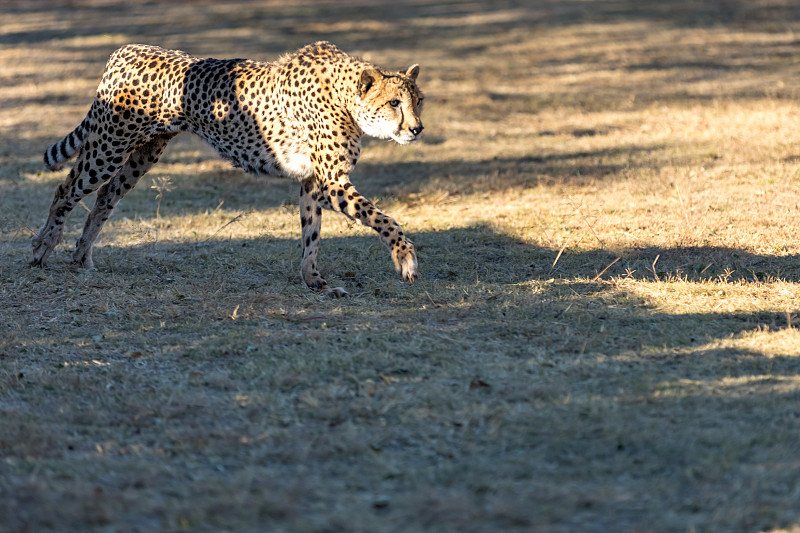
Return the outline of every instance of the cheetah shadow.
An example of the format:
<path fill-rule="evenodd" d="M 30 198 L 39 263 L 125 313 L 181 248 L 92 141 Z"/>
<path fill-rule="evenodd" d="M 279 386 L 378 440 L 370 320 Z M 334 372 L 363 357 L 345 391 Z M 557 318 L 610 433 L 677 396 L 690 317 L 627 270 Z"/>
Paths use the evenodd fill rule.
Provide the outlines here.
<path fill-rule="evenodd" d="M 472 288 L 476 286 L 523 287 L 532 282 L 539 284 L 566 284 L 577 293 L 591 297 L 606 290 L 608 279 L 646 282 L 735 283 L 758 283 L 775 280 L 800 283 L 800 256 L 768 256 L 726 247 L 647 247 L 610 252 L 601 250 L 583 251 L 559 250 L 533 245 L 496 232 L 486 224 L 447 230 L 410 233 L 418 251 L 421 279 L 418 284 L 408 284 L 395 275 L 388 250 L 371 234 L 321 238 L 321 269 L 334 283 L 358 294 L 420 295 L 420 289 L 430 285 L 455 290 Z M 249 279 L 240 290 L 281 291 L 287 287 L 304 288 L 298 272 L 301 255 L 300 239 L 273 238 L 267 234 L 256 239 L 216 238 L 196 242 L 166 243 L 155 242 L 126 246 L 97 244 L 97 268 L 117 276 L 134 277 L 151 274 L 154 280 L 164 273 L 201 272 L 205 269 L 224 269 L 227 277 Z M 737 323 L 767 323 L 778 329 L 788 323 L 785 313 L 755 312 L 751 313 L 713 313 Z M 689 323 L 700 314 L 675 317 Z M 62 268 L 66 258 L 55 262 L 50 268 Z"/>

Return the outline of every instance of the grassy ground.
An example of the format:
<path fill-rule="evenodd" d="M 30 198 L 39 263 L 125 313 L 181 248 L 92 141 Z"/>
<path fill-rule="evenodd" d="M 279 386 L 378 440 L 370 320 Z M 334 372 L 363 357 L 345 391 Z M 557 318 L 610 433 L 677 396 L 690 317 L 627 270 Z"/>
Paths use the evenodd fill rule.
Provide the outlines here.
<path fill-rule="evenodd" d="M 800 9 L 790 0 L 707 2 L 569 1 L 513 2 L 138 2 L 88 1 L 5 1 L 0 9 L 0 520 L 0 532 L 79 531 L 285 531 L 334 532 L 493 531 L 796 531 L 800 529 L 800 229 L 800 108 Z M 30 237 L 43 221 L 55 187 L 66 174 L 42 171 L 42 150 L 80 123 L 110 51 L 127 42 L 148 42 L 207 56 L 269 58 L 320 38 L 390 68 L 422 64 L 420 83 L 426 94 L 424 142 L 408 147 L 370 141 L 352 181 L 402 224 L 418 245 L 422 279 L 411 286 L 400 281 L 376 236 L 330 213 L 323 216 L 322 273 L 354 297 L 327 301 L 301 284 L 297 184 L 232 170 L 194 137 L 176 138 L 161 162 L 116 209 L 95 250 L 96 272 L 71 268 L 68 256 L 87 212 L 79 206 L 48 269 L 29 269 Z M 171 183 L 158 204 L 154 185 Z"/>

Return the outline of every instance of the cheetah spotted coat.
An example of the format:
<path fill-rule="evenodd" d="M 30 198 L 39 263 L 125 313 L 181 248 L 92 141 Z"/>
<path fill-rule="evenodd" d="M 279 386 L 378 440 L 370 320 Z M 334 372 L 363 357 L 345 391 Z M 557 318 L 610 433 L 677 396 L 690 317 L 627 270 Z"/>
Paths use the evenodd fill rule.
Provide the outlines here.
<path fill-rule="evenodd" d="M 416 64 L 404 72 L 387 72 L 346 54 L 330 43 L 318 41 L 272 63 L 238 59 L 198 59 L 183 52 L 144 45 L 128 45 L 112 53 L 88 114 L 77 128 L 46 151 L 43 162 L 54 171 L 72 157 L 78 156 L 64 183 L 58 186 L 46 223 L 33 239 L 33 264 L 41 266 L 60 240 L 67 216 L 84 196 L 99 190 L 96 203 L 89 215 L 72 257 L 75 263 L 92 268 L 92 247 L 115 205 L 158 160 L 170 139 L 185 130 L 201 136 L 224 158 L 250 173 L 282 176 L 299 179 L 303 254 L 300 275 L 309 287 L 334 297 L 347 295 L 343 288 L 330 288 L 317 269 L 317 256 L 322 208 L 331 209 L 375 230 L 390 250 L 396 269 L 405 279 L 413 282 L 418 275 L 415 248 L 397 223 L 356 191 L 348 178 L 359 158 L 363 134 L 407 144 L 416 140 L 422 130 L 420 115 L 423 98 L 415 82 L 420 68 Z"/>

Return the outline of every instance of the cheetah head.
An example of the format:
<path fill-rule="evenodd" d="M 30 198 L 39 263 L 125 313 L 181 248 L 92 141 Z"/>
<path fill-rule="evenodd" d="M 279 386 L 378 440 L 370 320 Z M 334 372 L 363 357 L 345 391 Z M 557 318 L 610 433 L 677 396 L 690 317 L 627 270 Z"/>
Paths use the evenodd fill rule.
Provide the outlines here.
<path fill-rule="evenodd" d="M 419 69 L 419 65 L 413 65 L 404 72 L 394 73 L 386 73 L 373 68 L 367 68 L 361 74 L 358 84 L 359 98 L 353 115 L 364 134 L 383 139 L 392 139 L 400 144 L 407 144 L 417 140 L 423 128 L 420 116 L 423 97 L 416 84 Z"/>

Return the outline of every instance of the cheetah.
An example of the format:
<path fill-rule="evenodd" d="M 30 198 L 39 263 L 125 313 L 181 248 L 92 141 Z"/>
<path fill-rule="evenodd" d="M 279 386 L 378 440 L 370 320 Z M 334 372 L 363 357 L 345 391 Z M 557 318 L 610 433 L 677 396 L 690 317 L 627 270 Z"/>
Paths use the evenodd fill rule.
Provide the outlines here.
<path fill-rule="evenodd" d="M 338 211 L 359 224 L 373 228 L 390 251 L 397 272 L 410 283 L 419 277 L 415 247 L 396 221 L 356 191 L 348 178 L 360 156 L 362 135 L 391 140 L 404 145 L 418 140 L 423 129 L 420 117 L 424 97 L 417 86 L 419 64 L 397 72 L 384 70 L 342 51 L 332 43 L 321 41 L 304 47 L 273 62 L 233 59 L 198 58 L 181 51 L 140 44 L 126 45 L 111 54 L 88 114 L 72 132 L 46 150 L 43 161 L 50 170 L 58 170 L 71 158 L 78 156 L 65 181 L 57 187 L 47 221 L 32 240 L 34 266 L 41 266 L 59 242 L 69 213 L 83 197 L 97 191 L 97 197 L 71 258 L 76 265 L 93 268 L 92 248 L 116 204 L 157 161 L 170 140 L 184 130 L 200 136 L 224 158 L 251 174 L 294 178 L 300 182 L 300 218 L 302 243 L 301 276 L 307 287 L 332 297 L 347 296 L 343 287 L 331 288 L 318 271 L 317 258 L 323 208 Z"/>

